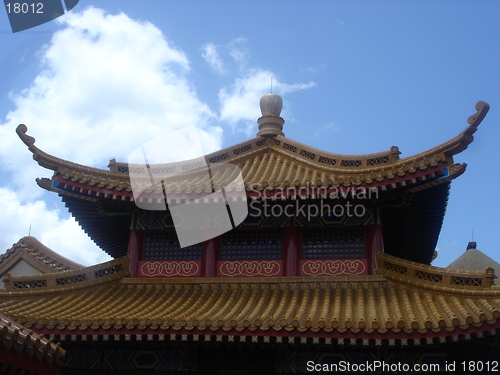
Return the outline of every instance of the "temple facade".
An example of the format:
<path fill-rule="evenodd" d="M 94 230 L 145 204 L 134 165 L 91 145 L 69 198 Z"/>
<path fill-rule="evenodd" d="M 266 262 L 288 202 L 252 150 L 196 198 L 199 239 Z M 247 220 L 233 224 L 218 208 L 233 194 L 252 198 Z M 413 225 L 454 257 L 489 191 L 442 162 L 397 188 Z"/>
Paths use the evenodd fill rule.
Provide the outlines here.
<path fill-rule="evenodd" d="M 257 137 L 197 159 L 165 164 L 109 162 L 109 171 L 76 164 L 42 152 L 28 134 L 25 124 L 16 130 L 40 166 L 54 171 L 53 179 L 37 179 L 38 185 L 59 195 L 71 213 L 97 245 L 115 259 L 107 263 L 45 275 L 9 276 L 0 292 L 1 312 L 12 320 L 59 343 L 67 351 L 60 374 L 141 372 L 210 374 L 231 373 L 264 374 L 310 372 L 312 365 L 382 361 L 387 364 L 438 365 L 443 372 L 450 363 L 472 357 L 480 360 L 499 358 L 500 288 L 494 286 L 495 270 L 465 271 L 431 267 L 452 181 L 463 173 L 467 165 L 454 163 L 453 157 L 467 148 L 490 106 L 480 101 L 465 130 L 453 139 L 434 148 L 403 159 L 397 147 L 379 153 L 363 155 L 341 155 L 319 150 L 284 137 L 280 96 L 269 94 L 261 99 L 262 117 L 258 119 L 259 129 Z"/>

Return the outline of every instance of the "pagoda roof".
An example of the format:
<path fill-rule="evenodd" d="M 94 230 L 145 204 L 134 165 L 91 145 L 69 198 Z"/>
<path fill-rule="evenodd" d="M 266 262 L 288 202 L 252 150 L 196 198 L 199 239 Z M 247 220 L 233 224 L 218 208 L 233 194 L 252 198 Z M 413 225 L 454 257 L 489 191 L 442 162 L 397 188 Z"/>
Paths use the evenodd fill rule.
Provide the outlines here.
<path fill-rule="evenodd" d="M 319 150 L 279 135 L 257 137 L 205 156 L 206 163 L 200 163 L 199 159 L 168 164 L 144 165 L 131 165 L 134 178 L 141 192 L 138 201 L 146 203 L 163 202 L 166 196 L 167 203 L 181 203 L 186 199 L 206 198 L 207 194 L 224 187 L 227 199 L 276 199 L 277 194 L 283 199 L 324 199 L 336 193 L 361 189 L 375 189 L 386 195 L 376 203 L 383 206 L 382 218 L 384 229 L 391 236 L 385 236 L 385 251 L 405 259 L 430 264 L 433 255 L 443 220 L 451 181 L 465 171 L 466 164 L 455 164 L 452 157 L 467 148 L 473 139 L 473 135 L 489 109 L 489 105 L 481 101 L 476 104 L 476 113 L 468 118 L 468 126 L 456 137 L 429 150 L 400 159 L 397 146 L 385 152 L 363 155 L 340 155 Z M 129 172 L 129 164 L 110 160 L 110 171 L 81 165 L 49 155 L 35 146 L 35 138 L 28 136 L 26 125 L 19 125 L 16 131 L 32 153 L 38 164 L 55 172 L 52 179 L 37 179 L 38 184 L 43 188 L 58 193 L 74 217 L 97 245 L 114 258 L 126 255 L 131 215 L 140 211 L 136 204 Z M 152 185 L 147 168 L 162 180 Z M 244 184 L 233 183 L 240 169 Z M 207 164 L 211 169 L 208 175 Z"/>
<path fill-rule="evenodd" d="M 340 187 L 358 186 L 369 187 L 395 187 L 413 183 L 425 176 L 437 172 L 433 168 L 439 165 L 449 168 L 449 179 L 456 177 L 465 171 L 465 164 L 453 164 L 452 156 L 461 152 L 472 142 L 474 133 L 490 108 L 487 103 L 481 101 L 476 104 L 477 112 L 468 119 L 469 124 L 466 129 L 454 138 L 429 150 L 401 159 L 399 149 L 394 147 L 387 151 L 372 154 L 358 155 L 341 155 L 319 150 L 279 135 L 271 137 L 260 136 L 205 156 L 206 161 L 210 164 L 219 163 L 230 163 L 240 168 L 247 190 L 271 190 L 275 188 Z M 47 154 L 35 146 L 35 139 L 27 134 L 27 127 L 22 124 L 17 127 L 17 133 L 33 154 L 33 158 L 42 166 L 55 171 L 58 176 L 54 178 L 58 183 L 87 194 L 88 198 L 94 198 L 100 194 L 120 199 L 133 201 L 132 186 L 130 181 L 128 164 L 110 160 L 110 171 L 90 167 L 75 163 Z M 212 190 L 213 186 L 225 186 L 230 179 L 224 169 L 213 175 L 211 183 L 199 177 L 200 170 L 195 168 L 193 172 L 182 172 L 182 177 L 171 185 L 171 190 L 167 187 L 166 195 L 183 193 L 194 194 Z M 152 169 L 156 168 L 166 174 L 180 170 L 191 170 L 196 163 L 192 161 L 151 165 Z M 40 186 L 53 191 L 53 185 L 49 181 L 39 180 Z M 158 193 L 162 192 L 161 183 L 149 190 Z M 143 165 L 134 165 L 135 169 L 143 167 L 145 175 L 144 181 L 150 181 Z"/>
<path fill-rule="evenodd" d="M 28 327 L 50 335 L 85 335 L 113 337 L 117 341 L 121 335 L 133 336 L 176 335 L 191 336 L 244 336 L 332 338 L 336 340 L 352 339 L 401 340 L 437 340 L 475 337 L 500 331 L 500 288 L 491 285 L 495 276 L 491 268 L 484 271 L 465 271 L 444 269 L 407 261 L 380 252 L 377 256 L 378 275 L 337 277 L 169 278 L 129 278 L 128 266 L 129 258 L 125 257 L 81 270 L 34 277 L 11 277 L 5 291 L 0 291 L 0 305 L 4 314 Z"/>
<path fill-rule="evenodd" d="M 12 372 L 8 373 L 15 373 L 16 369 L 30 370 L 34 374 L 56 374 L 56 366 L 60 366 L 65 356 L 65 350 L 60 347 L 58 343 L 54 343 L 43 335 L 35 332 L 27 328 L 3 314 L 0 312 L 0 355 L 2 362 L 7 364 L 12 367 Z M 6 367 L 1 370 L 6 371 Z"/>
<path fill-rule="evenodd" d="M 62 271 L 66 271 L 84 268 L 85 266 L 72 261 L 52 250 L 43 244 L 34 237 L 30 236 L 26 236 L 22 238 L 9 249 L 4 254 L 0 255 L 0 276 L 2 276 L 13 268 L 19 261 L 23 260 L 38 270 L 42 273 L 50 273 Z"/>

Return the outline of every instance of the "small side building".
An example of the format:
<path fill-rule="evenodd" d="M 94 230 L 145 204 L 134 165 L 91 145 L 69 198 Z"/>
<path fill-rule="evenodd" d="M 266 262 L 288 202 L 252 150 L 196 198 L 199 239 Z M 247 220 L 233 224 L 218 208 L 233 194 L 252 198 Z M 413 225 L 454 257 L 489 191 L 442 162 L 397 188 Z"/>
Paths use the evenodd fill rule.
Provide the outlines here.
<path fill-rule="evenodd" d="M 477 271 L 478 270 L 484 270 L 491 267 L 496 274 L 500 274 L 500 263 L 491 258 L 476 248 L 476 242 L 470 242 L 468 246 L 466 251 L 454 261 L 447 267 L 448 269 Z M 500 284 L 500 279 L 497 277 L 494 282 L 495 286 Z"/>
<path fill-rule="evenodd" d="M 68 271 L 84 268 L 84 266 L 68 259 L 49 248 L 32 236 L 27 236 L 22 238 L 9 249 L 4 254 L 0 255 L 0 288 L 4 287 L 4 279 L 8 273 L 11 276 L 18 276 L 37 275 L 57 272 Z"/>

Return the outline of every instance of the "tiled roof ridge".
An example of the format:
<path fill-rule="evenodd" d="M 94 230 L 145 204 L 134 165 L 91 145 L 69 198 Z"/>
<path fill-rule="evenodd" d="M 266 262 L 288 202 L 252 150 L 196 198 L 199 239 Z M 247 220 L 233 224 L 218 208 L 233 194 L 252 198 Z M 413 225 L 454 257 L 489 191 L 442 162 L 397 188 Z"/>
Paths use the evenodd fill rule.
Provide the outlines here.
<path fill-rule="evenodd" d="M 3 303 L 4 309 L 9 316 L 27 326 L 39 329 L 49 329 L 52 333 L 73 331 L 87 334 L 103 328 L 100 334 L 111 333 L 124 329 L 123 334 L 131 334 L 136 328 L 141 331 L 148 329 L 150 333 L 160 334 L 168 330 L 210 334 L 251 331 L 275 335 L 285 331 L 291 334 L 309 332 L 310 334 L 336 332 L 343 335 L 358 334 L 367 335 L 388 333 L 407 335 L 412 333 L 441 332 L 443 336 L 464 333 L 471 329 L 484 330 L 483 325 L 490 326 L 497 324 L 500 317 L 500 299 L 490 297 L 477 298 L 424 290 L 420 288 L 389 281 L 328 282 L 264 283 L 233 284 L 227 279 L 227 283 L 203 284 L 151 284 L 115 283 L 109 286 L 40 299 L 33 298 L 20 300 L 12 299 Z"/>
<path fill-rule="evenodd" d="M 51 289 L 39 294 L 32 285 L 20 292 L 0 292 L 2 310 L 12 318 L 28 327 L 86 332 L 87 329 L 121 330 L 148 329 L 161 333 L 167 330 L 210 333 L 235 331 L 268 332 L 272 335 L 284 330 L 288 332 L 336 332 L 340 334 L 403 334 L 431 332 L 452 335 L 483 329 L 483 325 L 496 325 L 500 316 L 500 289 L 485 285 L 495 276 L 489 271 L 472 271 L 450 270 L 407 261 L 387 254 L 378 254 L 378 275 L 329 277 L 185 278 L 150 279 L 146 278 L 124 278 L 123 274 L 106 281 L 106 285 L 98 287 L 99 283 L 84 283 Z M 92 272 L 107 269 L 112 265 L 126 264 L 129 260 L 125 257 L 118 262 L 114 261 L 87 268 Z M 73 270 L 65 275 L 77 276 Z"/>
<path fill-rule="evenodd" d="M 0 255 L 0 265 L 4 262 L 10 259 L 18 253 L 23 252 L 30 255 L 38 261 L 43 262 L 43 264 L 52 268 L 58 271 L 64 271 L 84 268 L 84 266 L 73 261 L 59 254 L 46 246 L 33 236 L 27 236 L 23 237 L 9 249 L 5 253 Z"/>
<path fill-rule="evenodd" d="M 0 289 L 0 298 L 8 296 L 10 297 L 39 296 L 64 293 L 102 285 L 118 281 L 130 275 L 129 265 L 130 261 L 130 256 L 123 256 L 104 263 L 69 271 L 58 272 L 39 275 L 23 276 L 12 276 L 7 273 L 4 277 L 4 288 L 2 292 Z"/>
<path fill-rule="evenodd" d="M 58 343 L 55 343 L 50 339 L 45 338 L 43 334 L 39 334 L 25 327 L 1 313 L 0 314 L 0 328 L 1 344 L 8 349 L 12 348 L 17 353 L 23 352 L 29 357 L 34 357 L 38 360 L 43 360 L 48 364 L 52 364 L 54 361 L 57 366 L 60 366 L 65 356 L 65 350 L 60 347 Z"/>
<path fill-rule="evenodd" d="M 472 135 L 485 116 L 489 109 L 489 105 L 480 100 L 476 105 L 477 112 L 468 119 L 469 126 L 456 137 L 444 143 L 426 151 L 402 159 L 398 159 L 399 151 L 396 147 L 392 147 L 389 151 L 378 153 L 362 155 L 347 155 L 335 154 L 320 150 L 314 148 L 289 139 L 282 136 L 267 138 L 258 137 L 226 148 L 205 156 L 209 162 L 226 162 L 237 163 L 262 150 L 275 149 L 286 155 L 295 155 L 297 160 L 331 172 L 348 173 L 352 172 L 359 173 L 373 172 L 414 163 L 416 161 L 427 164 L 448 160 L 454 155 L 466 149 L 473 139 Z M 85 166 L 52 156 L 44 152 L 35 146 L 35 139 L 27 134 L 27 126 L 22 124 L 17 127 L 16 131 L 19 136 L 33 154 L 33 158 L 43 167 L 57 171 L 84 175 L 86 181 L 97 178 L 103 178 L 113 180 L 119 180 L 128 179 L 128 175 L 118 171 L 117 166 L 124 166 L 126 163 L 118 163 L 113 159 L 110 163 L 111 171 Z M 387 157 L 390 159 L 381 161 L 375 159 Z M 81 178 L 67 175 L 75 181 Z M 322 162 L 318 162 L 321 158 Z"/>
<path fill-rule="evenodd" d="M 493 269 L 488 267 L 484 271 L 474 270 L 457 270 L 432 266 L 410 261 L 390 255 L 386 253 L 378 253 L 376 257 L 377 266 L 376 273 L 390 280 L 427 290 L 466 296 L 477 296 L 500 297 L 500 289 L 492 288 L 493 282 L 496 277 Z"/>

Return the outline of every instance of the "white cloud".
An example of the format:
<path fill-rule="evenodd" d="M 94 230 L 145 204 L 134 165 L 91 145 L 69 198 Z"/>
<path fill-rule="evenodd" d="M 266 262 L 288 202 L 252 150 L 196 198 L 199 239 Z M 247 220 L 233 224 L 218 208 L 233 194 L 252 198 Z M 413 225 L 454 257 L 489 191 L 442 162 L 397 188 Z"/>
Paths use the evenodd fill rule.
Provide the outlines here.
<path fill-rule="evenodd" d="M 313 132 L 314 137 L 320 137 L 324 136 L 325 133 L 329 133 L 338 132 L 341 130 L 339 126 L 335 124 L 336 123 L 332 121 L 323 126 L 322 126 Z"/>
<path fill-rule="evenodd" d="M 246 48 L 247 39 L 243 37 L 239 37 L 229 43 L 227 47 L 230 55 L 239 66 L 242 70 L 246 65 L 248 61 L 249 55 L 249 51 L 247 47 Z"/>
<path fill-rule="evenodd" d="M 212 43 L 207 43 L 201 48 L 202 52 L 202 57 L 208 64 L 211 69 L 215 74 L 222 75 L 226 74 L 226 70 L 224 64 L 216 46 Z"/>
<path fill-rule="evenodd" d="M 31 225 L 31 235 L 34 236 L 51 249 L 72 260 L 81 264 L 88 265 L 99 263 L 111 259 L 101 251 L 92 251 L 96 246 L 81 229 L 72 217 L 65 219 L 59 218 L 60 212 L 56 209 L 49 209 L 44 201 L 40 200 L 30 201 L 21 201 L 16 193 L 9 189 L 0 187 L 0 207 L 2 207 L 2 215 L 0 215 L 0 225 L 2 229 L 2 252 L 8 249 L 22 237 L 28 235 Z"/>
<path fill-rule="evenodd" d="M 229 123 L 233 128 L 233 130 L 242 131 L 249 137 L 256 132 L 256 121 L 260 114 L 259 104 L 261 96 L 269 92 L 271 83 L 271 77 L 273 77 L 273 92 L 282 95 L 312 87 L 316 84 L 313 82 L 305 83 L 287 84 L 282 82 L 270 71 L 257 68 L 250 70 L 246 76 L 236 79 L 235 83 L 229 88 L 224 88 L 219 91 L 219 99 L 221 106 L 220 119 Z M 245 124 L 238 130 L 237 125 L 241 120 Z"/>
<path fill-rule="evenodd" d="M 83 164 L 105 168 L 112 157 L 125 162 L 129 153 L 141 144 L 170 131 L 196 124 L 207 152 L 221 148 L 222 129 L 212 124 L 216 117 L 207 105 L 198 99 L 189 82 L 190 63 L 186 55 L 163 36 L 160 30 L 150 23 L 132 20 L 126 14 L 110 15 L 99 9 L 88 8 L 82 12 L 70 12 L 58 19 L 64 28 L 54 34 L 50 43 L 40 51 L 41 63 L 40 72 L 29 87 L 19 93 L 10 94 L 16 109 L 8 113 L 5 124 L 0 125 L 0 161 L 2 168 L 2 184 L 6 192 L 14 194 L 10 207 L 10 224 L 1 228 L 0 249 L 7 249 L 24 234 L 26 223 L 16 230 L 16 210 L 29 216 L 34 213 L 44 223 L 41 240 L 47 239 L 47 246 L 69 243 L 67 233 L 71 233 L 78 243 L 87 243 L 74 233 L 77 225 L 57 218 L 57 212 L 49 209 L 40 201 L 32 201 L 41 195 L 41 190 L 34 181 L 35 177 L 50 176 L 52 172 L 39 167 L 32 159 L 31 154 L 14 133 L 18 123 L 25 123 L 29 129 L 28 133 L 37 139 L 36 145 L 50 154 Z M 165 147 L 165 158 L 174 156 L 188 145 L 175 144 Z M 79 262 L 81 245 L 66 256 Z M 87 259 L 98 259 L 101 253 L 94 246 L 87 249 L 95 255 L 87 255 Z M 61 247 L 51 246 L 59 251 Z"/>

